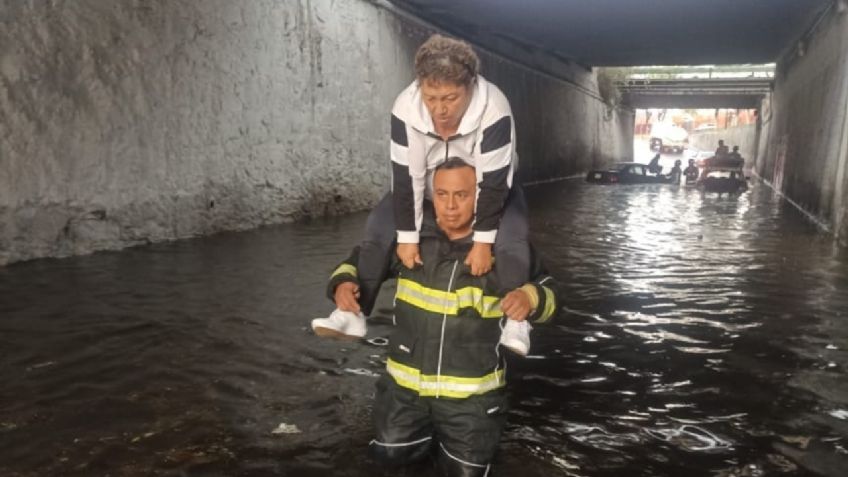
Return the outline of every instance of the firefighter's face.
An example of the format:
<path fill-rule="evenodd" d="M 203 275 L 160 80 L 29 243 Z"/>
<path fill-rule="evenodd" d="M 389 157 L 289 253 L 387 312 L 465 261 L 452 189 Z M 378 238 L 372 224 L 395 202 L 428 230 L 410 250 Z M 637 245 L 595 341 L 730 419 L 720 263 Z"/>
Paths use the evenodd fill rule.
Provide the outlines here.
<path fill-rule="evenodd" d="M 433 179 L 433 203 L 435 210 L 437 222 L 439 226 L 451 240 L 461 238 L 471 233 L 471 227 L 474 215 L 474 210 L 476 199 L 476 177 L 474 168 L 467 166 L 451 169 L 443 169 L 437 170 Z"/>

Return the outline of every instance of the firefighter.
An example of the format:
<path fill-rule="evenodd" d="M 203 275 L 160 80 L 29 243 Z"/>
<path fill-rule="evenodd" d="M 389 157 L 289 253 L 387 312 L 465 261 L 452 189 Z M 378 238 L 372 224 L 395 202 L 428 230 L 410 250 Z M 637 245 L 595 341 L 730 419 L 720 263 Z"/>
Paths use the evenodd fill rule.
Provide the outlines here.
<path fill-rule="evenodd" d="M 489 273 L 477 277 L 464 261 L 473 243 L 473 229 L 476 183 L 475 169 L 459 158 L 450 158 L 434 172 L 432 207 L 435 212 L 435 224 L 422 226 L 420 241 L 422 263 L 408 269 L 397 257 L 390 266 L 391 274 L 398 279 L 394 314 L 396 326 L 390 338 L 386 372 L 378 381 L 374 409 L 376 435 L 369 445 L 370 454 L 380 463 L 391 466 L 402 465 L 425 458 L 434 450 L 443 473 L 449 476 L 487 476 L 505 423 L 507 404 L 505 395 L 506 373 L 504 358 L 498 343 L 503 341 L 501 329 L 505 320 L 540 323 L 550 320 L 558 309 L 552 281 L 534 254 L 528 275 L 532 280 L 515 289 L 504 288 L 497 272 L 497 262 Z M 340 308 L 357 299 L 359 247 L 337 268 L 328 285 L 328 293 Z"/>

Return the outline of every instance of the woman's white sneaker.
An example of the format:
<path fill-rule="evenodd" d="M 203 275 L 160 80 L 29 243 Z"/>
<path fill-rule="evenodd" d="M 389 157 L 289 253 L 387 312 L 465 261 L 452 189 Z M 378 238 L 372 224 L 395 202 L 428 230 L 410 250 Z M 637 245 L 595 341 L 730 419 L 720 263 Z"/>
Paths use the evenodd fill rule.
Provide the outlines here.
<path fill-rule="evenodd" d="M 312 320 L 311 325 L 315 334 L 322 337 L 361 338 L 365 336 L 367 330 L 366 319 L 364 315 L 360 312 L 349 312 L 336 309 L 326 318 L 317 318 Z"/>
<path fill-rule="evenodd" d="M 529 335 L 532 327 L 527 320 L 519 321 L 507 319 L 501 334 L 500 343 L 518 355 L 525 356 L 529 353 L 530 345 L 530 339 Z"/>

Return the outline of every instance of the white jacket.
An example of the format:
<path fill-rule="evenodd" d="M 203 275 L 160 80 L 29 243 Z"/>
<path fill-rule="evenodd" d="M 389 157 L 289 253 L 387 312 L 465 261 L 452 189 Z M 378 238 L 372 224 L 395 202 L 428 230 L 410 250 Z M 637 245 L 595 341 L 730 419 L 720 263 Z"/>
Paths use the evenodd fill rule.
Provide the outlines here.
<path fill-rule="evenodd" d="M 477 182 L 477 198 L 473 240 L 477 242 L 494 243 L 499 223 L 517 164 L 514 122 L 509 104 L 503 93 L 494 85 L 478 75 L 469 105 L 461 120 L 456 134 L 446 141 L 436 134 L 431 117 L 422 99 L 417 80 L 398 95 L 392 110 L 390 154 L 392 163 L 392 188 L 395 223 L 399 243 L 418 243 L 423 214 L 423 199 L 431 194 L 433 170 L 448 158 L 458 156 L 476 168 Z"/>

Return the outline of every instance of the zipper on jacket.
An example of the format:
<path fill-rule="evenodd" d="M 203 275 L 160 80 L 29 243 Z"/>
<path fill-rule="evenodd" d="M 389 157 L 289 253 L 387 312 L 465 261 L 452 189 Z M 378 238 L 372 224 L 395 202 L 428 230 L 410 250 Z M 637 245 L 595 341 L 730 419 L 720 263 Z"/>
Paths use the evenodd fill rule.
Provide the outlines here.
<path fill-rule="evenodd" d="M 451 136 L 446 139 L 445 139 L 440 136 L 436 136 L 438 137 L 444 142 L 445 148 L 445 154 L 444 161 L 446 162 L 449 158 L 449 142 L 455 139 L 462 137 L 462 135 L 457 133 L 452 136 Z M 472 154 L 473 156 L 474 145 L 473 143 L 472 146 Z"/>
<path fill-rule="evenodd" d="M 447 305 L 446 303 L 441 326 L 441 331 L 437 369 L 437 382 L 436 398 L 440 398 L 441 384 L 441 371 L 443 355 L 445 332 L 447 313 Z M 458 264 L 458 260 L 455 260 L 449 281 L 447 292 L 450 293 L 454 283 L 455 274 Z"/>
<path fill-rule="evenodd" d="M 499 386 L 505 382 L 506 374 L 506 369 L 508 364 L 504 360 L 502 363 L 500 352 L 500 343 L 498 342 L 495 346 L 496 363 L 495 370 L 495 375 L 497 378 Z M 503 364 L 503 373 L 504 381 L 502 382 L 498 373 L 499 369 L 501 369 L 501 364 Z M 501 322 L 499 325 L 502 334 L 504 325 L 503 320 L 506 317 L 502 317 Z"/>

